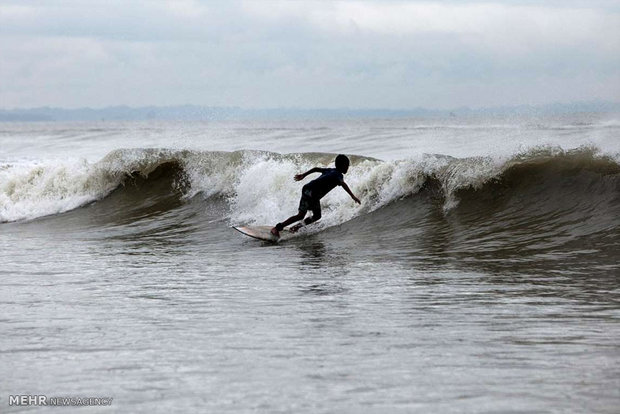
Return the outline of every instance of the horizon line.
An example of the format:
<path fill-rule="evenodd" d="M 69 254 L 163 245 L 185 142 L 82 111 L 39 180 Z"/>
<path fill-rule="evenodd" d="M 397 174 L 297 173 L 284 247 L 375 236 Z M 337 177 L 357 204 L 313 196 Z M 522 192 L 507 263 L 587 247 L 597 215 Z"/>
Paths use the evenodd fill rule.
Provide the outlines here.
<path fill-rule="evenodd" d="M 529 104 L 474 108 L 466 106 L 448 109 L 434 109 L 421 107 L 406 109 L 374 108 L 304 108 L 298 107 L 246 108 L 235 106 L 205 106 L 189 104 L 166 106 L 141 106 L 133 107 L 125 105 L 109 106 L 98 108 L 87 107 L 67 108 L 49 106 L 17 109 L 0 109 L 0 122 L 46 122 L 99 121 L 146 121 L 151 120 L 174 121 L 201 121 L 303 119 L 348 119 L 425 117 L 502 116 L 530 116 L 553 115 L 576 113 L 620 113 L 620 102 L 600 101 L 578 102 L 534 105 Z"/>
<path fill-rule="evenodd" d="M 436 112 L 446 112 L 466 110 L 481 111 L 492 109 L 529 108 L 540 108 L 556 106 L 581 106 L 620 105 L 620 101 L 602 100 L 594 99 L 592 100 L 584 100 L 544 103 L 500 104 L 496 105 L 474 106 L 464 105 L 447 108 L 429 107 L 422 106 L 393 108 L 387 107 L 318 107 L 284 106 L 246 107 L 239 105 L 223 105 L 193 104 L 189 103 L 165 105 L 153 104 L 132 105 L 119 103 L 102 106 L 67 106 L 45 105 L 22 107 L 0 107 L 0 111 L 6 112 L 13 111 L 48 110 L 62 110 L 66 111 L 85 110 L 99 111 L 109 109 L 152 109 L 189 108 L 214 109 L 226 109 L 248 111 L 275 111 L 279 110 L 298 111 L 388 111 L 396 112 L 417 111 L 422 110 Z"/>

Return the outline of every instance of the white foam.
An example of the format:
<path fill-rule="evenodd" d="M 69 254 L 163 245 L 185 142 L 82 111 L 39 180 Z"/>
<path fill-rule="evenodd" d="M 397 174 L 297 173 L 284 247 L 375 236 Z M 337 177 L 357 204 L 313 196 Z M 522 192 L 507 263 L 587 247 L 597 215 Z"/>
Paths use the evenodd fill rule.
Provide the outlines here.
<path fill-rule="evenodd" d="M 295 182 L 293 176 L 316 166 L 324 167 L 333 166 L 333 154 L 297 154 L 290 155 L 253 151 L 223 152 L 153 149 L 114 150 L 98 162 L 92 163 L 85 160 L 48 160 L 44 162 L 21 161 L 0 166 L 0 221 L 24 220 L 64 212 L 103 198 L 120 185 L 128 174 L 136 172 L 146 176 L 163 163 L 174 162 L 181 166 L 186 175 L 186 197 L 192 197 L 199 193 L 206 198 L 217 195 L 227 198 L 230 208 L 228 218 L 232 224 L 275 224 L 297 213 L 302 186 L 318 175 L 308 177 L 302 182 Z M 351 166 L 344 179 L 363 204 L 357 205 L 341 188 L 336 188 L 321 200 L 323 215 L 317 228 L 338 225 L 354 217 L 373 211 L 401 198 L 418 193 L 430 176 L 438 181 L 445 196 L 444 209 L 449 210 L 458 204 L 457 191 L 466 188 L 478 188 L 498 176 L 508 167 L 524 160 L 561 155 L 563 150 L 556 147 L 534 147 L 518 156 L 473 157 L 460 159 L 441 155 L 422 155 L 398 161 L 382 161 L 371 159 L 362 159 Z M 594 154 L 594 148 L 583 148 L 584 153 Z"/>
<path fill-rule="evenodd" d="M 103 198 L 120 185 L 125 175 L 138 170 L 145 176 L 165 160 L 174 158 L 174 154 L 164 150 L 124 150 L 112 152 L 98 162 L 92 163 L 84 159 L 50 159 L 43 161 L 23 161 L 4 165 L 0 170 L 0 222 L 27 220 L 68 211 Z"/>
<path fill-rule="evenodd" d="M 326 227 L 340 224 L 356 216 L 373 211 L 395 200 L 418 192 L 429 175 L 446 166 L 448 162 L 447 157 L 425 156 L 418 160 L 387 161 L 365 160 L 352 166 L 345 176 L 345 181 L 361 201 L 361 205 L 357 205 L 344 190 L 337 187 L 321 200 L 322 218 L 316 227 Z M 306 160 L 276 159 L 266 156 L 245 160 L 235 184 L 234 192 L 230 195 L 231 205 L 231 221 L 235 224 L 276 224 L 297 213 L 302 186 L 319 175 L 310 176 L 300 183 L 294 182 L 293 175 L 306 171 L 315 166 L 326 167 L 331 165 L 315 165 Z"/>
<path fill-rule="evenodd" d="M 29 219 L 62 212 L 70 210 L 103 197 L 115 188 L 121 180 L 113 180 L 100 166 L 91 164 L 85 161 L 49 161 L 42 163 L 29 163 L 9 166 L 0 170 L 0 221 L 12 221 Z"/>

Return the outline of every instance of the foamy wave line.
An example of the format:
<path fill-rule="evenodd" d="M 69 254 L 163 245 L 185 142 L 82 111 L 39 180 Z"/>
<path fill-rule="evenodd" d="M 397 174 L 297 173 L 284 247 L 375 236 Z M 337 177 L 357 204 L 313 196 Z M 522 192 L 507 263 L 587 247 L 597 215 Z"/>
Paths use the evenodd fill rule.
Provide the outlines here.
<path fill-rule="evenodd" d="M 85 160 L 52 160 L 5 165 L 0 168 L 0 222 L 27 220 L 68 211 L 103 198 L 120 185 L 128 174 L 137 171 L 146 176 L 159 165 L 172 157 L 170 152 L 162 150 L 123 150 L 111 152 L 99 162 L 90 163 Z"/>
<path fill-rule="evenodd" d="M 292 176 L 315 166 L 333 165 L 334 154 L 316 153 L 291 154 L 285 155 L 260 151 L 219 152 L 157 149 L 119 149 L 111 152 L 99 162 L 91 163 L 84 160 L 52 160 L 0 166 L 0 222 L 27 220 L 68 211 L 103 198 L 124 183 L 128 176 L 138 173 L 146 177 L 163 164 L 172 163 L 178 165 L 185 175 L 185 197 L 192 197 L 200 193 L 205 198 L 218 194 L 229 200 L 229 219 L 233 224 L 246 223 L 262 224 L 280 221 L 296 212 L 302 183 L 295 182 Z M 461 159 L 440 155 L 421 155 L 416 158 L 387 162 L 365 157 L 352 156 L 352 167 L 344 178 L 363 203 L 357 206 L 343 190 L 335 189 L 322 200 L 323 216 L 320 227 L 340 224 L 356 216 L 376 210 L 396 200 L 419 192 L 430 179 L 439 183 L 444 200 L 444 209 L 449 210 L 458 205 L 458 192 L 463 189 L 477 189 L 498 178 L 508 169 L 518 165 L 571 158 L 575 162 L 585 164 L 594 162 L 598 157 L 596 148 L 583 148 L 570 152 L 558 148 L 540 147 L 506 158 L 476 157 Z"/>

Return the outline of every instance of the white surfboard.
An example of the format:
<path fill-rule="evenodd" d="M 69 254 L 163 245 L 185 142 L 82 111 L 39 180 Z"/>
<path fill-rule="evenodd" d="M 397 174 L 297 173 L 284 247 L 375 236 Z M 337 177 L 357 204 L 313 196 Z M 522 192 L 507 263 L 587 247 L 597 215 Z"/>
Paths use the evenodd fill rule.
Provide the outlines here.
<path fill-rule="evenodd" d="M 298 233 L 293 233 L 287 229 L 283 229 L 280 233 L 280 238 L 275 237 L 270 231 L 271 231 L 272 226 L 233 226 L 234 229 L 246 235 L 260 240 L 274 242 L 286 240 L 291 238 Z"/>

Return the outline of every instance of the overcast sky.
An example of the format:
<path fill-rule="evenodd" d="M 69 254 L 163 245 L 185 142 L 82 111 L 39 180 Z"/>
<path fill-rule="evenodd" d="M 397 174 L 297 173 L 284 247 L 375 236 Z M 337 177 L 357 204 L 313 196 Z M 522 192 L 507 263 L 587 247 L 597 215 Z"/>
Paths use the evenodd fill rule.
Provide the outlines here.
<path fill-rule="evenodd" d="M 48 105 L 66 107 L 124 105 L 128 106 L 193 104 L 211 106 L 333 108 L 449 108 L 601 100 L 620 101 L 620 1 L 378 1 L 89 0 L 0 0 L 0 108 L 18 108 Z"/>

